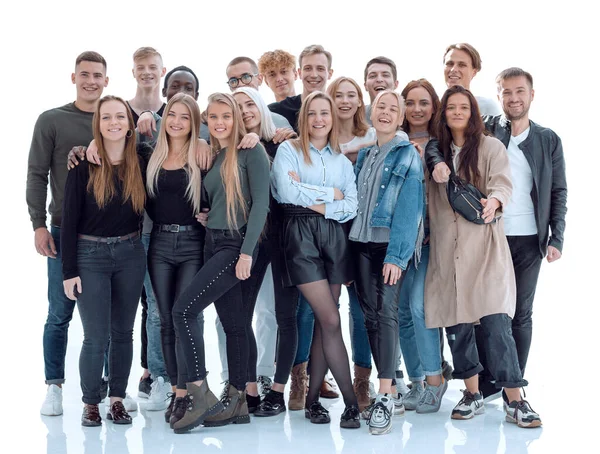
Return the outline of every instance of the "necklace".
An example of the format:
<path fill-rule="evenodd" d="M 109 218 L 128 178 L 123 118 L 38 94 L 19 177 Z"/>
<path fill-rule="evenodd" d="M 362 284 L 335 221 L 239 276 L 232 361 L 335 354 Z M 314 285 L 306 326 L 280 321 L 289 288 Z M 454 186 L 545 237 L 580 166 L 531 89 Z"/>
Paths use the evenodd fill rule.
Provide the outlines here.
<path fill-rule="evenodd" d="M 408 133 L 410 139 L 414 139 L 429 138 L 430 136 L 428 131 L 424 131 L 420 132 Z"/>

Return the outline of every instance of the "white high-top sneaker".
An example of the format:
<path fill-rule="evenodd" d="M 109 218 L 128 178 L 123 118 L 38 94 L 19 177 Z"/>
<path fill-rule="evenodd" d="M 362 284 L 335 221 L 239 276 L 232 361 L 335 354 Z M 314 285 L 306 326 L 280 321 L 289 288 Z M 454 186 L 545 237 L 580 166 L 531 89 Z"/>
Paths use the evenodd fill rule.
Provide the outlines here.
<path fill-rule="evenodd" d="M 62 397 L 62 388 L 54 384 L 50 384 L 48 387 L 46 396 L 40 411 L 41 415 L 48 416 L 57 416 L 63 414 Z"/>
<path fill-rule="evenodd" d="M 170 402 L 170 399 L 168 395 L 172 392 L 172 388 L 170 383 L 165 381 L 163 377 L 159 377 L 154 379 L 151 385 L 151 391 L 147 403 L 143 406 L 146 410 L 151 411 L 159 411 L 166 410 Z"/>

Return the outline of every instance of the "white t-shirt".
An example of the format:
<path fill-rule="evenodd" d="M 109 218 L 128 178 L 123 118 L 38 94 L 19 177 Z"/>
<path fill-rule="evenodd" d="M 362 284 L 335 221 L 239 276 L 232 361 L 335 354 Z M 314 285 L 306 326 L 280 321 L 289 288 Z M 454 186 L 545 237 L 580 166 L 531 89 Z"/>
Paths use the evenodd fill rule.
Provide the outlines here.
<path fill-rule="evenodd" d="M 343 154 L 347 156 L 352 162 L 356 161 L 358 151 L 363 148 L 372 145 L 376 142 L 377 138 L 375 128 L 370 127 L 367 132 L 365 136 L 362 137 L 356 136 L 350 141 L 344 144 L 340 144 L 340 148 Z"/>
<path fill-rule="evenodd" d="M 511 172 L 511 178 L 513 189 L 510 201 L 506 205 L 503 209 L 504 224 L 505 234 L 511 236 L 520 236 L 533 235 L 537 234 L 537 228 L 533 203 L 531 198 L 531 194 L 533 187 L 533 181 L 532 172 L 528 162 L 519 146 L 527 137 L 531 129 L 529 128 L 517 136 L 511 136 L 507 151 Z"/>

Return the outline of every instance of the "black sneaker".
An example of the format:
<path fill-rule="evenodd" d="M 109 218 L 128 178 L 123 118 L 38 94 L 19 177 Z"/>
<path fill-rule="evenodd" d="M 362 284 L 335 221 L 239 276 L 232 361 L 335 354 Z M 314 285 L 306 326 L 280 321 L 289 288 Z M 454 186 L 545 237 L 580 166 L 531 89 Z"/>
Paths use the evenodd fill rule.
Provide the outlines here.
<path fill-rule="evenodd" d="M 246 400 L 248 408 L 248 412 L 251 413 L 255 413 L 256 409 L 257 409 L 261 402 L 261 397 L 259 396 L 253 396 L 246 394 Z"/>
<path fill-rule="evenodd" d="M 281 413 L 286 411 L 286 407 L 285 402 L 283 398 L 283 393 L 277 393 L 271 390 L 265 397 L 258 407 L 254 413 L 254 415 L 260 417 L 264 417 L 275 416 Z"/>
<path fill-rule="evenodd" d="M 170 400 L 169 404 L 166 410 L 164 415 L 165 417 L 165 422 L 168 423 L 170 422 L 170 418 L 174 408 L 175 398 L 176 400 L 176 394 L 172 392 L 167 394 L 167 396 Z"/>
<path fill-rule="evenodd" d="M 151 386 L 153 381 L 151 377 L 149 376 L 144 378 L 144 377 L 140 378 L 139 384 L 138 387 L 138 397 L 143 398 L 149 398 L 151 391 Z"/>
<path fill-rule="evenodd" d="M 360 423 L 360 413 L 359 409 L 357 405 L 351 405 L 346 407 L 341 417 L 340 422 L 340 428 L 360 428 L 361 424 Z"/>
<path fill-rule="evenodd" d="M 310 419 L 310 422 L 314 424 L 325 424 L 330 423 L 330 419 L 329 412 L 321 405 L 319 401 L 316 401 L 311 404 L 309 408 L 305 408 L 305 418 Z"/>

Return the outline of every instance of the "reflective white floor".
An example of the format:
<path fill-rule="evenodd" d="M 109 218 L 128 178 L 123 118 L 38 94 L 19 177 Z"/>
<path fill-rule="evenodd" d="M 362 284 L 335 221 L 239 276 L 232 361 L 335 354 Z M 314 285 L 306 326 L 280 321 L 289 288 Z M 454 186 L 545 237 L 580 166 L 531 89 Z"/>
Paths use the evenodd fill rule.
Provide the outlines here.
<path fill-rule="evenodd" d="M 64 388 L 64 415 L 59 417 L 40 417 L 39 410 L 44 394 L 41 336 L 45 314 L 41 309 L 32 315 L 33 323 L 22 349 L 3 348 L 2 381 L 15 378 L 8 375 L 7 365 L 16 364 L 24 373 L 19 375 L 19 389 L 26 391 L 26 401 L 6 400 L 0 419 L 0 452 L 17 452 L 57 454 L 192 453 L 197 452 L 244 453 L 461 453 L 543 453 L 572 451 L 577 453 L 600 452 L 592 441 L 593 405 L 598 400 L 589 387 L 577 390 L 569 375 L 571 370 L 581 372 L 579 366 L 589 359 L 589 349 L 577 341 L 578 331 L 587 321 L 568 311 L 554 309 L 567 306 L 558 302 L 569 301 L 569 288 L 559 285 L 561 268 L 544 265 L 536 298 L 535 331 L 527 377 L 531 384 L 527 389 L 527 398 L 543 420 L 544 428 L 525 430 L 505 422 L 500 399 L 486 406 L 486 413 L 469 421 L 452 421 L 449 417 L 451 410 L 461 396 L 462 381 L 451 381 L 439 414 L 419 415 L 408 411 L 405 417 L 394 417 L 392 433 L 384 436 L 369 436 L 365 426 L 358 430 L 340 430 L 337 423 L 343 408 L 342 399 L 322 401 L 331 412 L 333 424 L 321 426 L 309 424 L 302 412 L 288 412 L 273 418 L 252 418 L 251 424 L 218 428 L 199 428 L 186 435 L 175 435 L 164 422 L 162 412 L 146 412 L 140 398 L 140 411 L 133 413 L 133 426 L 116 426 L 105 420 L 101 428 L 84 428 L 80 427 L 81 401 L 78 377 L 78 358 L 82 336 L 81 324 L 77 312 L 71 325 L 67 362 L 67 382 Z M 214 311 L 211 306 L 205 315 L 207 363 L 209 384 L 216 394 L 220 393 L 219 366 L 214 325 Z M 128 392 L 137 397 L 137 381 L 141 373 L 139 365 L 139 315 L 135 330 L 134 360 Z M 40 298 L 44 297 L 44 266 L 31 271 L 42 278 L 31 288 Z M 349 348 L 347 302 L 344 295 L 341 302 L 344 337 Z M 598 370 L 595 359 L 590 371 Z"/>

